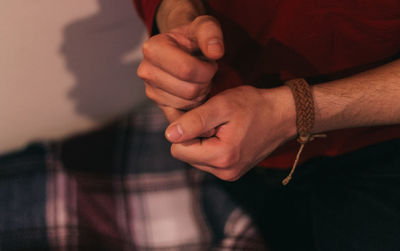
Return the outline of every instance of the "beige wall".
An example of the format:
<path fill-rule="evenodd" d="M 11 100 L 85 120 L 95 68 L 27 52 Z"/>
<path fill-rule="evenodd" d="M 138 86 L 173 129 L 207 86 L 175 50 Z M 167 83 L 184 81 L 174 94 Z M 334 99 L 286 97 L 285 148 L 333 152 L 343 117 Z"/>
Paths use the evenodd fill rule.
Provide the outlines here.
<path fill-rule="evenodd" d="M 136 77 L 136 69 L 141 56 L 140 43 L 145 37 L 144 27 L 138 19 L 130 0 L 37 0 L 33 1 L 23 0 L 2 0 L 0 13 L 0 153 L 21 147 L 34 140 L 47 139 L 56 139 L 89 129 L 138 105 L 144 101 L 142 82 Z"/>

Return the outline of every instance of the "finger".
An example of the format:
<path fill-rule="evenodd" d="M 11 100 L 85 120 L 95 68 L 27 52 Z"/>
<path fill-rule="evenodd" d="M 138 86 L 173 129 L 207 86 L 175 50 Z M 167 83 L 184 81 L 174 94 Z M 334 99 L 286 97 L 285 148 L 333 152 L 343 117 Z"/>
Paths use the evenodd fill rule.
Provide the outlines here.
<path fill-rule="evenodd" d="M 151 82 L 152 85 L 169 93 L 173 95 L 184 99 L 191 100 L 208 94 L 210 87 L 209 82 L 204 84 L 198 83 L 193 83 L 181 80 L 176 78 L 168 73 L 153 65 L 149 61 L 145 59 L 141 63 L 137 71 L 139 77 L 148 82 Z"/>
<path fill-rule="evenodd" d="M 159 105 L 168 106 L 176 109 L 185 110 L 189 110 L 194 108 L 202 104 L 202 100 L 207 96 L 200 97 L 196 99 L 198 100 L 188 100 L 177 97 L 170 94 L 158 88 L 152 86 L 150 82 L 145 82 L 145 92 L 147 97 L 152 100 Z"/>
<path fill-rule="evenodd" d="M 215 128 L 224 123 L 227 122 L 226 114 L 223 110 L 223 106 L 219 105 L 211 99 L 209 101 L 194 109 L 187 112 L 183 115 L 176 121 L 169 126 L 166 131 L 165 135 L 168 140 L 173 143 L 180 143 L 196 138 L 214 128 Z"/>
<path fill-rule="evenodd" d="M 214 17 L 208 16 L 202 16 L 195 19 L 192 24 L 191 28 L 194 34 L 196 40 L 201 50 L 205 57 L 212 60 L 216 60 L 221 58 L 224 54 L 224 50 L 223 35 L 221 28 L 218 22 Z"/>
<path fill-rule="evenodd" d="M 166 35 L 158 35 L 150 39 L 143 44 L 143 52 L 144 58 L 154 65 L 174 76 L 174 77 L 184 81 L 200 83 L 208 83 L 213 77 L 217 69 L 217 64 L 214 62 L 208 62 L 194 57 L 189 51 L 185 50 L 175 41 L 171 39 Z"/>
<path fill-rule="evenodd" d="M 199 137 L 203 138 L 207 138 L 215 136 L 216 132 L 216 129 L 214 128 L 200 135 Z"/>
<path fill-rule="evenodd" d="M 172 123 L 178 119 L 184 112 L 177 109 L 166 106 L 159 105 L 160 109 L 162 110 L 166 117 L 169 122 Z M 199 136 L 206 138 L 214 136 L 216 134 L 216 130 L 214 129 L 212 129 L 207 132 Z"/>
<path fill-rule="evenodd" d="M 216 137 L 210 137 L 212 138 L 200 139 L 196 139 L 181 143 L 172 144 L 171 149 L 171 154 L 176 158 L 180 160 L 191 164 L 212 166 L 210 167 L 225 169 L 229 168 L 237 164 L 239 157 L 239 153 L 235 151 L 234 147 L 222 141 Z"/>
<path fill-rule="evenodd" d="M 177 110 L 177 109 L 166 106 L 159 105 L 160 108 L 164 113 L 168 121 L 171 123 L 178 119 L 184 112 Z"/>

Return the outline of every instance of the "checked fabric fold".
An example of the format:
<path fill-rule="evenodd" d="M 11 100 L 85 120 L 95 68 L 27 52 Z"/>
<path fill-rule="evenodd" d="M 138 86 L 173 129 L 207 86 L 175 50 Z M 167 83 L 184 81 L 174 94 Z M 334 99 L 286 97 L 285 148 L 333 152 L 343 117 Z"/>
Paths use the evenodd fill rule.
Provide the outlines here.
<path fill-rule="evenodd" d="M 0 250 L 245 250 L 267 250 L 250 217 L 233 201 L 228 197 L 215 178 L 192 168 L 170 156 L 168 142 L 164 139 L 163 132 L 167 124 L 161 112 L 153 106 L 148 106 L 139 113 L 132 114 L 101 130 L 65 141 L 31 145 L 26 149 L 0 157 Z"/>

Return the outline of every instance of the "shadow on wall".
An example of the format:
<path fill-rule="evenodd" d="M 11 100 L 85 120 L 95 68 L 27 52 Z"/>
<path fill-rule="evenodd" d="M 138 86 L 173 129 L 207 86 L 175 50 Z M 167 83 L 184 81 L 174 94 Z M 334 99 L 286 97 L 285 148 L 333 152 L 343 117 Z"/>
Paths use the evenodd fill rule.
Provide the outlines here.
<path fill-rule="evenodd" d="M 77 113 L 96 121 L 103 120 L 127 111 L 131 109 L 144 101 L 144 87 L 141 80 L 135 74 L 141 58 L 141 44 L 145 36 L 145 28 L 136 14 L 131 0 L 98 0 L 99 11 L 93 15 L 70 24 L 64 29 L 64 41 L 60 52 L 65 59 L 68 70 L 74 75 L 76 82 L 69 95 L 76 107 Z"/>

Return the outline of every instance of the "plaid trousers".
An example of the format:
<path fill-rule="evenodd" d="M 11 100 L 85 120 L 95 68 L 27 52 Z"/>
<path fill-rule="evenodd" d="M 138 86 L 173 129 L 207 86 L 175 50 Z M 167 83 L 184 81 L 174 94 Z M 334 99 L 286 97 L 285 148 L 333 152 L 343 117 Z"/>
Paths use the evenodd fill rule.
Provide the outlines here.
<path fill-rule="evenodd" d="M 132 114 L 104 128 L 63 141 L 32 144 L 25 149 L 0 157 L 0 250 L 268 250 L 252 220 L 244 211 L 220 186 L 214 177 L 194 169 L 170 156 L 169 144 L 164 138 L 163 133 L 167 123 L 162 113 L 154 106 L 150 105 L 143 108 L 141 112 Z"/>

